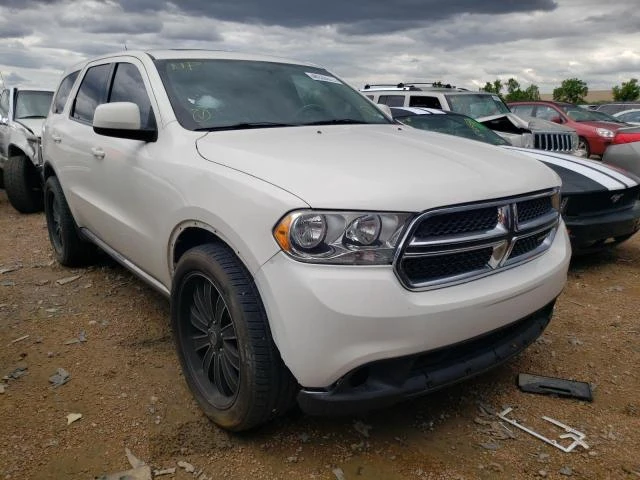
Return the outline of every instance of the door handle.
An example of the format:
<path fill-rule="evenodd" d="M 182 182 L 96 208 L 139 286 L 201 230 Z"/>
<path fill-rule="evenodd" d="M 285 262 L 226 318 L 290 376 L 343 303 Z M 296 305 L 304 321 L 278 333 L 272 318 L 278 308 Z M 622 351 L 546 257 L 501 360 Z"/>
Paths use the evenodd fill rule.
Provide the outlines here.
<path fill-rule="evenodd" d="M 61 143 L 62 139 L 61 137 L 55 134 L 52 134 L 51 136 L 52 140 L 56 143 Z"/>
<path fill-rule="evenodd" d="M 98 159 L 102 159 L 105 157 L 105 153 L 104 150 L 99 147 L 92 147 L 91 150 L 93 156 Z"/>

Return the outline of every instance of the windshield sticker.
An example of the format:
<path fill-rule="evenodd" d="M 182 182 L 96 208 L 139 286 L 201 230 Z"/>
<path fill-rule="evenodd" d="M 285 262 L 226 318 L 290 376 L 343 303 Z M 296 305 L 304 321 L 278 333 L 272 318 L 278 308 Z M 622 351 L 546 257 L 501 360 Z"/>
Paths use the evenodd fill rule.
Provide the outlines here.
<path fill-rule="evenodd" d="M 169 68 L 173 71 L 192 71 L 196 70 L 202 66 L 202 62 L 192 61 L 185 61 L 181 62 L 175 62 L 169 63 Z"/>
<path fill-rule="evenodd" d="M 333 83 L 342 84 L 339 80 L 334 77 L 329 76 L 310 72 L 305 72 L 307 76 L 317 81 L 321 81 Z"/>

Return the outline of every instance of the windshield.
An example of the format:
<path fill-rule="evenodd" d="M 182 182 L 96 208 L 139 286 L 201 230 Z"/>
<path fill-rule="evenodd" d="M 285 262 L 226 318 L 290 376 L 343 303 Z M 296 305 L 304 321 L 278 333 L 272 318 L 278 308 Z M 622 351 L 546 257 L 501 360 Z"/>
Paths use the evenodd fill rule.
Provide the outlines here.
<path fill-rule="evenodd" d="M 173 59 L 155 61 L 177 118 L 182 126 L 191 130 L 216 130 L 311 125 L 362 123 L 389 124 L 389 120 L 367 99 L 325 70 L 307 66 L 269 62 L 217 59 Z"/>
<path fill-rule="evenodd" d="M 15 108 L 15 119 L 44 118 L 46 117 L 52 102 L 53 92 L 41 91 L 32 91 L 22 90 L 17 93 Z"/>
<path fill-rule="evenodd" d="M 494 145 L 509 145 L 509 143 L 485 126 L 473 119 L 462 115 L 450 114 L 426 114 L 401 117 L 395 117 L 398 121 L 409 126 L 425 130 L 448 134 L 488 143 Z"/>
<path fill-rule="evenodd" d="M 456 95 L 450 94 L 445 95 L 451 111 L 472 117 L 473 118 L 478 118 L 500 114 L 509 113 L 509 109 L 497 95 L 481 94 L 460 94 Z"/>
<path fill-rule="evenodd" d="M 588 110 L 572 105 L 561 105 L 561 107 L 571 119 L 577 122 L 592 121 L 604 121 L 616 123 L 624 123 L 614 117 L 602 112 Z"/>

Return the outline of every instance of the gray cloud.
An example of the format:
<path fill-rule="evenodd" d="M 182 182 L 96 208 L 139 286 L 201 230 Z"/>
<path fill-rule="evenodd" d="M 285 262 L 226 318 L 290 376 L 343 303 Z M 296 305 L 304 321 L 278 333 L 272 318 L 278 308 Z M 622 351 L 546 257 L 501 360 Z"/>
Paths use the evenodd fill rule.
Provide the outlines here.
<path fill-rule="evenodd" d="M 23 37 L 29 35 L 33 32 L 33 29 L 29 26 L 6 22 L 0 22 L 0 39 L 15 38 Z"/>
<path fill-rule="evenodd" d="M 5 81 L 7 85 L 13 85 L 22 83 L 26 81 L 26 78 L 25 78 L 18 74 L 14 72 L 12 72 L 7 75 L 3 76 L 4 80 Z"/>
<path fill-rule="evenodd" d="M 406 28 L 407 22 L 412 25 L 428 25 L 464 12 L 475 14 L 503 14 L 516 12 L 549 11 L 558 7 L 555 0 L 521 0 L 517 1 L 487 0 L 481 2 L 474 0 L 452 0 L 445 2 L 438 0 L 325 0 L 321 2 L 306 2 L 298 0 L 282 0 L 277 3 L 260 0 L 217 0 L 213 2 L 206 0 L 181 0 L 170 5 L 190 14 L 204 15 L 227 21 L 296 27 L 319 25 L 344 24 L 357 24 L 352 30 L 358 34 L 386 32 Z M 171 8 L 168 1 L 155 2 L 151 0 L 119 0 L 119 4 L 127 11 L 150 11 Z"/>
<path fill-rule="evenodd" d="M 140 16 L 132 17 L 124 14 L 108 18 L 103 18 L 96 22 L 89 22 L 81 28 L 88 33 L 120 34 L 122 33 L 131 34 L 157 33 L 161 31 L 163 26 L 162 22 L 157 18 Z"/>

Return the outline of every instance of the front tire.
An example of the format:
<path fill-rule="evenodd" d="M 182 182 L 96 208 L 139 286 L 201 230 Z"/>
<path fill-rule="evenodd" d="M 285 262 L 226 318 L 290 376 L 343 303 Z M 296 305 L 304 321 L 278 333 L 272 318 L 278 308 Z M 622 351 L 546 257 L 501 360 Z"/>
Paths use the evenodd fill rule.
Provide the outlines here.
<path fill-rule="evenodd" d="M 271 337 L 266 313 L 251 275 L 227 246 L 216 243 L 195 247 L 186 252 L 178 263 L 173 281 L 171 296 L 171 320 L 178 354 L 187 383 L 205 414 L 215 423 L 228 430 L 241 431 L 253 428 L 284 412 L 292 405 L 298 385 L 282 361 Z"/>
<path fill-rule="evenodd" d="M 34 213 L 43 210 L 43 194 L 41 181 L 37 169 L 28 158 L 22 155 L 15 155 L 9 157 L 5 165 L 4 172 L 4 188 L 10 203 L 17 210 L 22 213 Z"/>
<path fill-rule="evenodd" d="M 53 176 L 46 180 L 44 188 L 44 207 L 50 241 L 57 261 L 62 265 L 72 267 L 84 265 L 90 262 L 95 255 L 96 247 L 80 237 L 77 226 L 68 205 L 57 177 Z"/>

